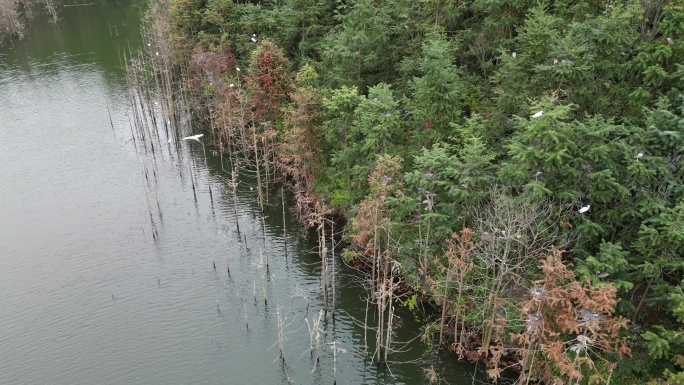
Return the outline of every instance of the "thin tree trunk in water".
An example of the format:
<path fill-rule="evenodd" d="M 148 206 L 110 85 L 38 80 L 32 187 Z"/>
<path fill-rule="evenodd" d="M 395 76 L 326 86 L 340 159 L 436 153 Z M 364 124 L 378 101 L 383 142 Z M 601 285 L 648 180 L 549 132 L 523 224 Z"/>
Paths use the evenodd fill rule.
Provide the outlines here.
<path fill-rule="evenodd" d="M 264 158 L 263 156 L 265 171 L 265 190 L 264 188 L 265 194 L 265 201 L 268 205 L 269 197 L 269 185 L 270 185 L 269 181 L 270 175 L 269 166 L 270 158 L 268 144 L 265 134 L 263 138 L 264 146 Z"/>
<path fill-rule="evenodd" d="M 454 342 L 458 344 L 460 343 L 459 335 L 458 330 L 458 324 L 460 320 L 460 305 L 462 296 L 463 278 L 463 273 L 459 276 L 458 285 L 458 293 L 457 297 L 455 313 L 454 328 Z"/>
<path fill-rule="evenodd" d="M 485 351 L 488 350 L 491 340 L 493 332 L 493 326 L 495 321 L 497 304 L 502 283 L 508 260 L 508 256 L 510 252 L 510 242 L 507 242 L 504 251 L 501 255 L 501 265 L 497 272 L 495 270 L 494 280 L 490 294 L 487 309 L 490 311 L 488 319 L 484 321 L 482 337 L 482 347 Z"/>
<path fill-rule="evenodd" d="M 334 228 L 334 224 L 332 225 L 331 234 L 332 259 L 332 307 L 331 307 L 333 319 L 334 319 L 336 303 L 336 290 L 335 285 L 336 281 L 335 260 L 335 249 Z"/>
<path fill-rule="evenodd" d="M 258 197 L 259 205 L 262 212 L 263 212 L 263 202 L 262 191 L 261 178 L 259 162 L 258 150 L 256 138 L 256 127 L 253 127 L 253 142 L 255 159 L 257 179 Z"/>
<path fill-rule="evenodd" d="M 384 303 L 385 299 L 384 294 L 385 287 L 384 286 L 384 280 L 383 282 L 382 288 L 378 289 L 383 293 L 379 293 L 377 298 L 378 304 L 377 303 L 378 313 L 378 324 L 376 336 L 376 361 L 379 365 L 382 361 L 382 349 L 384 345 L 383 336 L 384 338 Z"/>
<path fill-rule="evenodd" d="M 286 220 L 285 209 L 284 188 L 284 184 L 281 190 L 282 211 L 283 219 L 283 236 L 285 247 L 285 256 L 287 259 L 288 247 L 288 241 L 286 229 Z"/>
<path fill-rule="evenodd" d="M 324 309 L 327 313 L 328 309 L 327 294 L 328 289 L 327 276 L 327 249 L 326 247 L 324 218 L 321 214 L 320 229 L 320 237 L 319 242 L 320 254 L 322 265 L 322 283 L 323 305 Z"/>
<path fill-rule="evenodd" d="M 445 321 L 447 306 L 448 287 L 450 282 L 449 281 L 449 276 L 448 271 L 445 280 L 445 284 L 443 298 L 443 302 L 441 316 L 440 327 L 440 331 L 439 344 L 442 346 L 444 342 L 443 337 L 443 333 L 445 322 Z"/>
<path fill-rule="evenodd" d="M 264 251 L 266 255 L 266 264 L 267 272 L 269 271 L 268 254 L 266 244 L 267 246 L 266 237 L 266 231 L 265 216 L 262 216 L 262 222 L 263 236 L 264 238 L 263 243 L 264 247 Z"/>
<path fill-rule="evenodd" d="M 280 308 L 277 303 L 276 307 L 277 311 L 278 333 L 279 343 L 280 357 L 282 360 L 283 365 L 285 364 L 284 345 L 284 339 L 283 322 L 284 322 L 281 316 Z"/>
<path fill-rule="evenodd" d="M 385 341 L 384 356 L 384 363 L 388 362 L 388 357 L 390 349 L 391 337 L 393 317 L 393 309 L 392 305 L 393 301 L 393 290 L 389 290 L 389 297 L 388 314 L 387 329 Z"/>
<path fill-rule="evenodd" d="M 188 155 L 188 163 L 190 176 L 193 192 L 196 200 L 196 192 L 194 178 L 191 165 L 190 157 Z"/>
<path fill-rule="evenodd" d="M 368 322 L 368 311 L 370 302 L 370 298 L 367 298 L 366 301 L 365 315 L 364 322 L 364 353 L 366 358 L 368 358 L 368 344 L 367 340 Z"/>
<path fill-rule="evenodd" d="M 238 214 L 238 210 L 237 208 L 238 206 L 236 190 L 238 185 L 237 176 L 235 171 L 234 169 L 231 173 L 231 185 L 233 193 L 234 215 L 235 215 L 236 227 L 238 234 L 239 239 L 240 237 L 239 218 Z"/>
<path fill-rule="evenodd" d="M 266 279 L 266 266 L 263 265 L 264 263 L 263 258 L 263 254 L 261 254 L 260 258 L 261 258 L 260 263 L 263 266 L 259 267 L 261 268 L 262 282 L 262 289 L 264 301 L 264 305 L 267 306 L 267 300 Z M 261 253 L 261 249 L 260 252 Z"/>
<path fill-rule="evenodd" d="M 336 385 L 337 381 L 336 382 L 337 376 L 337 363 L 336 352 L 337 350 L 335 341 L 333 341 L 333 349 L 332 347 L 333 353 L 333 385 Z"/>

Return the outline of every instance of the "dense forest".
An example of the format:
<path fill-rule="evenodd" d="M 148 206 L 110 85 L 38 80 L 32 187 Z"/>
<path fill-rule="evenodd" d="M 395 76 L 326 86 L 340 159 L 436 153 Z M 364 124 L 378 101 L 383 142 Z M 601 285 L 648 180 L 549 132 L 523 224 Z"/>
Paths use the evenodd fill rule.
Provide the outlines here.
<path fill-rule="evenodd" d="M 332 227 L 345 226 L 345 261 L 367 274 L 368 300 L 378 322 L 372 356 L 378 364 L 388 360 L 394 306 L 432 302 L 438 309 L 434 320 L 423 329 L 424 342 L 450 350 L 459 358 L 484 361 L 493 380 L 508 372 L 519 377 L 518 383 L 684 383 L 684 169 L 684 4 L 663 0 L 420 0 L 275 0 L 271 1 L 175 0 L 153 4 L 148 36 L 169 35 L 171 40 L 151 39 L 150 52 L 163 58 L 165 79 L 172 68 L 213 132 L 217 146 L 238 165 L 247 163 L 258 179 L 258 198 L 263 206 L 273 185 L 287 185 L 295 195 L 298 218 L 316 230 L 324 246 Z"/>

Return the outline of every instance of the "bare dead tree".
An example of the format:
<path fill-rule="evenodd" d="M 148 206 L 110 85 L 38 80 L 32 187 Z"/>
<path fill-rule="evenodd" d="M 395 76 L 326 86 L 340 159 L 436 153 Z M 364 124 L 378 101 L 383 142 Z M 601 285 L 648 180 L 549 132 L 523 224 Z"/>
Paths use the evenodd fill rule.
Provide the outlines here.
<path fill-rule="evenodd" d="M 563 210 L 550 201 L 539 201 L 529 196 L 509 197 L 499 193 L 479 208 L 475 216 L 475 225 L 481 241 L 473 251 L 473 259 L 477 268 L 472 272 L 478 276 L 485 293 L 480 305 L 470 310 L 482 318 L 482 334 L 481 353 L 486 354 L 496 330 L 502 331 L 504 304 L 516 303 L 520 293 L 526 292 L 528 279 L 527 274 L 531 266 L 536 266 L 539 261 L 554 250 L 566 248 L 570 241 L 570 234 L 560 226 L 558 221 L 563 215 Z"/>

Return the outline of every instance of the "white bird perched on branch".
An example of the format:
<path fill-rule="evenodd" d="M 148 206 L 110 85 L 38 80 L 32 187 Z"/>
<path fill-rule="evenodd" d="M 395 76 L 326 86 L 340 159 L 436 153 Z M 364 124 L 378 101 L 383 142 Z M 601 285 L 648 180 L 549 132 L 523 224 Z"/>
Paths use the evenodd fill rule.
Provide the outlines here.
<path fill-rule="evenodd" d="M 591 206 L 590 205 L 586 205 L 588 206 L 585 206 L 579 209 L 578 212 L 581 214 L 585 213 L 589 211 Z"/>
<path fill-rule="evenodd" d="M 531 116 L 531 118 L 538 118 L 542 116 L 543 115 L 543 111 L 540 111 L 536 113 Z"/>
<path fill-rule="evenodd" d="M 635 160 L 638 162 L 644 155 L 644 153 L 643 152 L 639 152 L 635 157 Z"/>
<path fill-rule="evenodd" d="M 197 141 L 201 143 L 202 142 L 198 139 L 200 138 L 204 135 L 202 134 L 199 134 L 195 135 L 182 138 L 181 140 L 193 140 Z"/>

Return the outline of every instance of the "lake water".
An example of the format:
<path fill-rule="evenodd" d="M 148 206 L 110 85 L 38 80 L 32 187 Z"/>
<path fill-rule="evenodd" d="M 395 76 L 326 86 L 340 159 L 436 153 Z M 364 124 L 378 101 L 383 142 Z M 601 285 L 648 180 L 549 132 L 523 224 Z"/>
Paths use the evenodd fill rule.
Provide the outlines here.
<path fill-rule="evenodd" d="M 338 384 L 427 384 L 423 371 L 432 366 L 448 384 L 481 383 L 472 379 L 473 365 L 459 362 L 449 353 L 430 353 L 420 339 L 420 324 L 409 310 L 399 309 L 394 348 L 402 351 L 390 356 L 389 369 L 380 368 L 364 359 L 363 321 L 366 295 L 353 271 L 342 267 L 337 277 L 338 311 L 334 319 L 323 320 L 320 363 L 316 365 L 309 352 L 310 338 L 307 326 L 322 307 L 320 292 L 320 265 L 313 236 L 307 237 L 287 212 L 288 243 L 283 238 L 282 205 L 273 197 L 265 213 L 259 212 L 250 179 L 244 179 L 238 188 L 238 236 L 232 198 L 218 157 L 195 141 L 158 149 L 153 155 L 138 148 L 132 139 L 127 93 L 120 60 L 122 52 L 140 46 L 139 21 L 144 8 L 136 2 L 116 1 L 62 7 L 58 26 L 36 18 L 25 41 L 11 43 L 0 49 L 0 240 L 0 384 L 332 384 L 333 360 L 329 343 L 336 340 L 345 351 L 338 353 Z M 270 256 L 267 287 L 268 305 L 263 305 L 259 260 L 262 253 Z M 286 367 L 278 361 L 277 307 L 284 320 Z M 191 164 L 197 190 L 194 194 L 187 164 Z M 153 238 L 150 212 L 158 234 Z M 144 168 L 155 173 L 145 179 Z"/>

